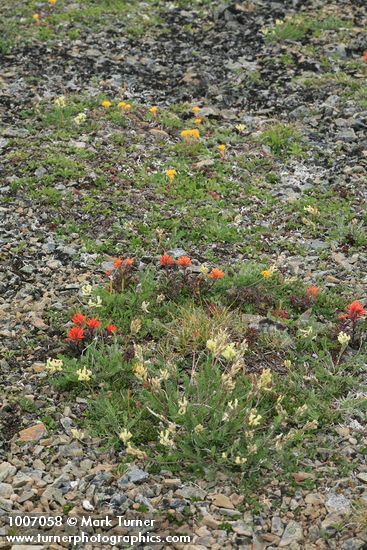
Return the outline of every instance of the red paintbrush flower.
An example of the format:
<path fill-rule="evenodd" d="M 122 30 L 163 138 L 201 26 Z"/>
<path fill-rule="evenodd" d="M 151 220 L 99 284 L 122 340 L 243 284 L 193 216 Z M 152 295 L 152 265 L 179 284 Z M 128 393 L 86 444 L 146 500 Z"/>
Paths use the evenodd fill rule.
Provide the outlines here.
<path fill-rule="evenodd" d="M 71 319 L 74 324 L 78 326 L 82 326 L 84 325 L 86 320 L 86 316 L 78 312 Z"/>
<path fill-rule="evenodd" d="M 319 288 L 315 286 L 311 286 L 307 288 L 306 291 L 307 296 L 311 298 L 316 298 L 319 292 Z"/>
<path fill-rule="evenodd" d="M 224 277 L 224 275 L 225 275 L 223 271 L 217 268 L 213 268 L 211 272 L 209 273 L 209 277 L 213 279 L 214 280 L 216 280 Z"/>
<path fill-rule="evenodd" d="M 68 331 L 68 335 L 67 340 L 76 343 L 78 343 L 84 339 L 84 331 L 82 328 L 78 327 L 73 327 Z"/>
<path fill-rule="evenodd" d="M 128 258 L 124 260 L 124 263 L 126 267 L 132 267 L 134 263 L 134 260 L 132 258 Z"/>
<path fill-rule="evenodd" d="M 192 263 L 191 260 L 188 256 L 180 256 L 177 261 L 177 265 L 181 267 L 189 267 L 191 264 Z"/>
<path fill-rule="evenodd" d="M 115 258 L 113 263 L 113 267 L 116 268 L 121 268 L 123 264 L 122 260 L 119 258 Z"/>
<path fill-rule="evenodd" d="M 165 254 L 160 257 L 160 265 L 165 267 L 174 265 L 174 259 L 170 256 L 166 254 Z"/>
<path fill-rule="evenodd" d="M 346 309 L 348 313 L 347 317 L 353 321 L 354 321 L 366 315 L 367 313 L 367 312 L 363 306 L 359 301 L 353 301 L 351 304 L 347 305 Z"/>
<path fill-rule="evenodd" d="M 367 62 L 367 51 L 365 52 L 364 53 L 362 57 L 362 60 L 366 62 Z"/>
<path fill-rule="evenodd" d="M 112 324 L 109 324 L 106 328 L 106 330 L 108 334 L 112 334 L 116 332 L 117 331 L 117 327 Z"/>
<path fill-rule="evenodd" d="M 99 320 L 95 318 L 91 318 L 91 319 L 87 321 L 87 325 L 90 330 L 94 330 L 100 327 L 100 322 Z"/>

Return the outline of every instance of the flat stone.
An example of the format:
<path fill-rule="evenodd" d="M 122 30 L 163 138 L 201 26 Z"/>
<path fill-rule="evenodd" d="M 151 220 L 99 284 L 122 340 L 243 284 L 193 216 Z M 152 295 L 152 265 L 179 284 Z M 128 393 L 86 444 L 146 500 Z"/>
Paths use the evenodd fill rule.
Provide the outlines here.
<path fill-rule="evenodd" d="M 276 535 L 281 536 L 283 536 L 282 535 L 284 531 L 284 526 L 279 516 L 274 516 L 272 517 L 271 528 L 271 532 Z"/>
<path fill-rule="evenodd" d="M 212 503 L 219 508 L 234 509 L 234 506 L 230 499 L 226 495 L 220 494 L 216 494 L 212 496 Z"/>
<path fill-rule="evenodd" d="M 350 514 L 351 510 L 351 505 L 349 500 L 343 495 L 338 495 L 333 493 L 329 495 L 325 503 L 326 510 L 330 513 L 334 513 L 339 514 L 346 515 Z"/>
<path fill-rule="evenodd" d="M 126 473 L 119 479 L 117 483 L 119 487 L 123 487 L 128 484 L 131 483 L 139 484 L 149 478 L 149 474 L 146 472 L 133 465 L 130 465 Z"/>
<path fill-rule="evenodd" d="M 298 522 L 291 520 L 286 527 L 281 540 L 278 547 L 285 547 L 290 545 L 293 543 L 303 540 L 303 531 L 301 526 Z"/>
<path fill-rule="evenodd" d="M 367 472 L 362 472 L 357 474 L 357 478 L 361 481 L 365 483 L 367 483 Z"/>
<path fill-rule="evenodd" d="M 11 477 L 15 474 L 16 470 L 16 469 L 13 465 L 8 462 L 4 462 L 0 464 L 0 482 L 1 482 L 7 479 L 7 477 Z"/>
<path fill-rule="evenodd" d="M 29 441 L 33 442 L 37 441 L 43 437 L 47 432 L 45 425 L 41 422 L 19 432 L 19 439 L 22 441 Z"/>
<path fill-rule="evenodd" d="M 242 536 L 252 537 L 253 533 L 253 527 L 250 523 L 246 523 L 242 520 L 239 520 L 231 524 L 232 526 L 233 531 L 239 535 Z"/>
<path fill-rule="evenodd" d="M 14 493 L 13 489 L 11 484 L 5 483 L 0 483 L 0 497 L 7 499 L 8 498 Z"/>

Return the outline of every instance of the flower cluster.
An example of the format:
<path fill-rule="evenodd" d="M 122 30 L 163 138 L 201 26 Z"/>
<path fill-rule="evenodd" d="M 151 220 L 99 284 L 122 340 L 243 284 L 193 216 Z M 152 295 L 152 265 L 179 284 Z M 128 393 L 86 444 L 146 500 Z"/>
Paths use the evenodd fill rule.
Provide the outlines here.
<path fill-rule="evenodd" d="M 186 143 L 190 143 L 192 141 L 198 141 L 200 137 L 200 133 L 198 129 L 186 129 L 188 130 L 183 130 L 181 133 L 181 137 L 184 138 L 184 139 Z"/>
<path fill-rule="evenodd" d="M 76 345 L 80 344 L 84 340 L 93 337 L 96 330 L 101 328 L 101 323 L 98 318 L 93 317 L 89 319 L 83 314 L 78 311 L 71 319 L 74 325 L 73 327 L 69 329 L 66 340 L 71 343 Z M 117 332 L 117 327 L 111 323 L 106 326 L 104 330 L 106 335 L 110 336 Z"/>

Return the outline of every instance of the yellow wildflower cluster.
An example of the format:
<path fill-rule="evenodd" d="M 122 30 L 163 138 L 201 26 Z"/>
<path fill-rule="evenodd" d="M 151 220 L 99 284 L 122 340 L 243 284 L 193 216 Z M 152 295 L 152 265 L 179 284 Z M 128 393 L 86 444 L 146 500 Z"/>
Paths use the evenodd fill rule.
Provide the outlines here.
<path fill-rule="evenodd" d="M 181 133 L 181 137 L 183 137 L 186 143 L 190 143 L 192 141 L 190 140 L 197 141 L 198 141 L 200 137 L 200 133 L 198 129 L 186 129 L 188 130 L 183 130 Z"/>
<path fill-rule="evenodd" d="M 131 104 L 130 104 L 126 102 L 122 101 L 118 103 L 118 106 L 121 110 L 126 111 L 130 111 L 132 108 Z"/>
<path fill-rule="evenodd" d="M 84 366 L 83 369 L 78 369 L 76 372 L 78 379 L 78 381 L 85 381 L 87 382 L 91 380 L 92 376 L 92 371 L 86 368 L 86 366 Z"/>
<path fill-rule="evenodd" d="M 62 371 L 63 369 L 63 361 L 61 360 L 54 359 L 48 358 L 45 367 L 47 371 L 51 374 Z"/>

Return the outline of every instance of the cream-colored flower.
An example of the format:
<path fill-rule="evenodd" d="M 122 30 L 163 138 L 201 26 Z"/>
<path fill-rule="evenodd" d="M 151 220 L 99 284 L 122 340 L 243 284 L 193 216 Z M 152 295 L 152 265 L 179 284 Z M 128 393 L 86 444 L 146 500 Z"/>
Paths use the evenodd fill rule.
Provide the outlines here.
<path fill-rule="evenodd" d="M 283 361 L 285 362 L 283 363 L 284 365 L 287 369 L 291 368 L 292 364 L 291 360 L 288 359 Z"/>
<path fill-rule="evenodd" d="M 70 431 L 72 437 L 77 440 L 83 440 L 85 436 L 84 432 L 81 430 L 76 429 L 78 428 L 72 428 Z"/>
<path fill-rule="evenodd" d="M 248 422 L 249 426 L 254 427 L 258 426 L 261 422 L 262 416 L 257 414 L 257 410 L 255 409 L 251 409 L 248 419 Z"/>
<path fill-rule="evenodd" d="M 319 214 L 319 210 L 316 207 L 309 205 L 305 207 L 304 206 L 304 211 L 309 213 L 313 216 L 317 216 Z"/>
<path fill-rule="evenodd" d="M 147 455 L 145 452 L 138 449 L 129 445 L 128 445 L 126 449 L 126 453 L 132 456 L 134 456 L 138 458 L 138 459 L 145 460 L 147 459 Z"/>
<path fill-rule="evenodd" d="M 159 304 L 163 302 L 166 298 L 164 294 L 161 294 L 157 296 L 156 300 L 157 304 Z"/>
<path fill-rule="evenodd" d="M 159 374 L 159 378 L 161 381 L 165 381 L 169 379 L 171 375 L 168 369 L 160 369 Z"/>
<path fill-rule="evenodd" d="M 74 117 L 73 120 L 75 124 L 79 126 L 80 125 L 86 121 L 87 117 L 85 113 L 80 113 Z"/>
<path fill-rule="evenodd" d="M 296 417 L 302 416 L 308 409 L 308 408 L 307 404 L 304 404 L 296 409 L 295 413 L 294 413 Z"/>
<path fill-rule="evenodd" d="M 160 390 L 161 388 L 161 379 L 157 377 L 154 377 L 150 379 L 150 381 L 151 387 L 153 392 L 156 392 Z"/>
<path fill-rule="evenodd" d="M 138 318 L 136 318 L 132 320 L 130 324 L 130 328 L 131 334 L 136 334 L 140 331 L 142 324 L 140 319 Z"/>
<path fill-rule="evenodd" d="M 221 379 L 222 383 L 224 389 L 228 391 L 233 391 L 233 390 L 235 387 L 235 382 L 232 377 L 229 373 L 224 373 L 221 375 Z"/>
<path fill-rule="evenodd" d="M 199 269 L 200 273 L 204 275 L 208 275 L 209 271 L 209 268 L 204 264 L 202 264 Z"/>
<path fill-rule="evenodd" d="M 247 458 L 239 456 L 240 455 L 237 455 L 234 460 L 235 464 L 239 465 L 244 464 L 247 462 Z"/>
<path fill-rule="evenodd" d="M 179 408 L 178 413 L 179 415 L 183 415 L 185 414 L 187 409 L 188 401 L 184 395 L 181 400 L 178 401 Z"/>
<path fill-rule="evenodd" d="M 143 312 L 148 314 L 150 313 L 148 309 L 148 308 L 150 304 L 150 303 L 151 302 L 143 301 L 141 305 L 141 308 Z"/>
<path fill-rule="evenodd" d="M 135 376 L 139 380 L 143 381 L 147 379 L 148 373 L 148 372 L 144 364 L 139 362 L 140 363 L 135 364 L 133 368 L 133 372 Z"/>
<path fill-rule="evenodd" d="M 133 437 L 130 431 L 125 428 L 126 429 L 123 429 L 119 435 L 119 439 L 126 445 L 131 439 Z"/>
<path fill-rule="evenodd" d="M 200 434 L 204 432 L 205 430 L 203 425 L 202 424 L 198 424 L 194 427 L 194 431 L 196 434 Z"/>
<path fill-rule="evenodd" d="M 337 338 L 339 343 L 343 346 L 347 345 L 349 342 L 351 338 L 349 335 L 342 331 L 340 331 Z"/>
<path fill-rule="evenodd" d="M 161 445 L 170 448 L 174 448 L 175 446 L 173 439 L 171 439 L 172 432 L 168 429 L 164 430 L 162 430 L 159 435 L 159 441 Z"/>
<path fill-rule="evenodd" d="M 271 369 L 263 369 L 258 381 L 258 388 L 264 391 L 269 391 L 271 390 L 272 380 L 272 374 L 270 370 Z"/>
<path fill-rule="evenodd" d="M 302 337 L 306 338 L 312 335 L 313 331 L 313 327 L 311 326 L 310 326 L 305 329 L 300 329 L 299 331 L 302 336 Z"/>
<path fill-rule="evenodd" d="M 63 361 L 61 360 L 48 358 L 46 363 L 45 368 L 50 374 L 55 374 L 53 373 L 59 372 L 63 370 Z"/>
<path fill-rule="evenodd" d="M 225 452 L 222 452 L 222 459 L 226 460 L 228 456 L 229 455 Z"/>
<path fill-rule="evenodd" d="M 78 379 L 78 381 L 90 381 L 92 377 L 92 371 L 87 369 L 85 365 L 83 368 L 84 369 L 78 369 L 76 372 Z"/>
<path fill-rule="evenodd" d="M 64 95 L 58 96 L 60 97 L 55 98 L 54 103 L 57 107 L 62 108 L 66 107 L 66 99 Z"/>
<path fill-rule="evenodd" d="M 102 300 L 100 296 L 97 296 L 95 300 L 95 301 L 91 299 L 88 301 L 88 305 L 91 307 L 97 308 L 101 308 L 103 304 L 102 305 Z"/>
<path fill-rule="evenodd" d="M 237 352 L 235 348 L 235 344 L 233 343 L 229 343 L 222 352 L 221 354 L 225 359 L 229 361 L 234 359 L 237 355 Z"/>
<path fill-rule="evenodd" d="M 90 296 L 92 292 L 92 286 L 88 284 L 87 284 L 83 286 L 82 287 L 81 289 L 83 296 Z"/>

